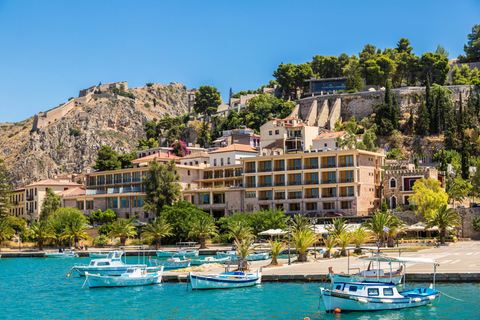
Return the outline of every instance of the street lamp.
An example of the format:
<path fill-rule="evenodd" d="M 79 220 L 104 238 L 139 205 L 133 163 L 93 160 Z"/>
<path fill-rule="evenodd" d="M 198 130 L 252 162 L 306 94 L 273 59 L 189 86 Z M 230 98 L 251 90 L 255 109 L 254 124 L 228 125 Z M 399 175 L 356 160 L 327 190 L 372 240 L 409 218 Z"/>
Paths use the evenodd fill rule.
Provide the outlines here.
<path fill-rule="evenodd" d="M 311 222 L 314 226 L 314 234 L 316 237 L 316 225 L 317 219 L 313 218 L 312 220 L 311 218 Z M 314 248 L 315 252 L 314 254 L 316 260 L 317 257 L 317 250 L 316 246 L 317 242 L 317 238 L 314 243 Z"/>
<path fill-rule="evenodd" d="M 285 218 L 285 223 L 288 224 L 288 265 L 291 265 L 290 248 L 290 226 L 291 218 L 289 217 L 287 218 Z"/>

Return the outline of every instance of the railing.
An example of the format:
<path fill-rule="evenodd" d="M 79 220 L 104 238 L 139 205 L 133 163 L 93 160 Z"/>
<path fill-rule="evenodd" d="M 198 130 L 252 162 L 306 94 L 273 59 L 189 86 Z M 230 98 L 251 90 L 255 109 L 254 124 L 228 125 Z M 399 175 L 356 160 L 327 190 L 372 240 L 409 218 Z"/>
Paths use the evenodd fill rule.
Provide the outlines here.
<path fill-rule="evenodd" d="M 339 163 L 339 167 L 352 167 L 354 166 L 353 163 Z"/>
<path fill-rule="evenodd" d="M 340 194 L 339 197 L 354 197 L 354 196 L 353 192 L 352 194 L 346 193 L 348 194 Z"/>
<path fill-rule="evenodd" d="M 272 170 L 272 168 L 259 168 L 258 172 L 271 172 Z"/>
<path fill-rule="evenodd" d="M 290 186 L 295 185 L 302 185 L 302 182 L 300 181 L 291 181 L 287 184 Z"/>
<path fill-rule="evenodd" d="M 34 200 L 34 196 L 32 195 L 27 195 L 26 200 L 29 201 L 33 201 Z"/>
<path fill-rule="evenodd" d="M 108 188 L 107 190 L 107 194 L 113 194 L 130 193 L 135 193 L 142 192 L 140 187 L 122 187 L 120 188 Z"/>
<path fill-rule="evenodd" d="M 288 167 L 288 170 L 302 170 L 302 167 L 300 166 L 291 166 L 293 167 Z"/>
<path fill-rule="evenodd" d="M 275 182 L 275 186 L 285 186 L 285 181 L 278 181 L 280 182 Z"/>
<path fill-rule="evenodd" d="M 275 196 L 275 200 L 285 200 L 285 196 L 283 195 L 281 196 Z"/>
<path fill-rule="evenodd" d="M 245 173 L 256 173 L 256 170 L 254 169 L 247 169 L 246 168 Z"/>
<path fill-rule="evenodd" d="M 354 182 L 354 178 L 350 178 L 348 179 L 341 179 L 340 182 L 343 183 L 347 183 Z"/>
<path fill-rule="evenodd" d="M 320 167 L 317 165 L 306 165 L 305 164 L 304 169 L 317 169 Z"/>
<path fill-rule="evenodd" d="M 310 199 L 315 198 L 319 198 L 319 195 L 312 194 L 310 195 L 307 194 L 305 197 L 305 198 Z"/>
<path fill-rule="evenodd" d="M 204 175 L 203 179 L 211 179 L 214 177 L 211 175 Z"/>
<path fill-rule="evenodd" d="M 271 187 L 272 185 L 272 183 L 270 182 L 260 182 L 259 185 L 259 187 Z"/>
<path fill-rule="evenodd" d="M 331 180 L 325 179 L 327 180 L 322 180 L 322 184 L 332 184 L 336 183 L 336 180 Z"/>
<path fill-rule="evenodd" d="M 272 200 L 272 197 L 259 197 L 259 200 Z"/>
<path fill-rule="evenodd" d="M 105 194 L 105 191 L 100 189 L 99 190 L 95 189 L 87 189 L 86 191 L 86 195 L 92 195 L 101 194 Z"/>
<path fill-rule="evenodd" d="M 289 194 L 288 199 L 302 199 L 302 196 L 300 195 L 290 195 Z"/>
<path fill-rule="evenodd" d="M 334 194 L 325 194 L 327 195 L 322 195 L 322 198 L 334 198 L 337 196 Z"/>
<path fill-rule="evenodd" d="M 246 184 L 245 187 L 248 188 L 252 188 L 256 187 L 256 184 Z"/>
<path fill-rule="evenodd" d="M 322 168 L 336 168 L 336 164 L 322 164 Z"/>
<path fill-rule="evenodd" d="M 308 180 L 304 183 L 308 185 L 314 184 L 318 184 L 319 182 L 319 180 Z"/>
<path fill-rule="evenodd" d="M 282 167 L 277 167 L 279 168 L 275 167 L 274 170 L 275 171 L 285 171 L 285 167 L 284 166 Z"/>

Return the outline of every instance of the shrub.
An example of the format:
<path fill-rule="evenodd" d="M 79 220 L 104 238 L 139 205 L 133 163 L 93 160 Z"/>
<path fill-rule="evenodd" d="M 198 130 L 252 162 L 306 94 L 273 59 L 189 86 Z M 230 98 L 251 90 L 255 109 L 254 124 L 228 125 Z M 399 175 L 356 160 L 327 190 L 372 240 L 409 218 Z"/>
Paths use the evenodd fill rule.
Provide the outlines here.
<path fill-rule="evenodd" d="M 144 105 L 147 109 L 148 107 L 149 109 L 150 105 L 149 103 L 145 103 Z"/>
<path fill-rule="evenodd" d="M 93 245 L 100 247 L 102 247 L 108 244 L 108 240 L 106 236 L 105 235 L 101 235 L 93 239 Z"/>
<path fill-rule="evenodd" d="M 40 148 L 42 150 L 46 149 L 45 148 L 44 145 L 41 145 Z"/>
<path fill-rule="evenodd" d="M 381 211 L 386 213 L 388 209 L 388 207 L 386 203 L 384 202 L 382 202 L 382 207 Z"/>
<path fill-rule="evenodd" d="M 178 140 L 172 144 L 172 152 L 177 156 L 184 156 L 190 153 L 189 149 L 187 147 L 185 142 Z"/>
<path fill-rule="evenodd" d="M 147 88 L 148 87 L 152 87 L 153 85 L 153 83 L 149 82 L 150 83 L 146 83 Z"/>
<path fill-rule="evenodd" d="M 80 131 L 76 129 L 71 129 L 70 131 L 70 135 L 72 135 L 76 137 L 80 135 Z"/>

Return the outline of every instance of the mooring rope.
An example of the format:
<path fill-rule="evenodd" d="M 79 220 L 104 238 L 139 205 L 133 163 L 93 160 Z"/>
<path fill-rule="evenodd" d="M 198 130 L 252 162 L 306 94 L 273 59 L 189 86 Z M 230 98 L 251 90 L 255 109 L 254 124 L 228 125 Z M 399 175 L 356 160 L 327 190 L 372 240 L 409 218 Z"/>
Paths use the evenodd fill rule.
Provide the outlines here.
<path fill-rule="evenodd" d="M 464 300 L 453 297 L 443 292 L 439 291 L 439 293 L 440 293 L 447 296 L 448 297 L 458 301 L 462 301 L 463 303 Z"/>

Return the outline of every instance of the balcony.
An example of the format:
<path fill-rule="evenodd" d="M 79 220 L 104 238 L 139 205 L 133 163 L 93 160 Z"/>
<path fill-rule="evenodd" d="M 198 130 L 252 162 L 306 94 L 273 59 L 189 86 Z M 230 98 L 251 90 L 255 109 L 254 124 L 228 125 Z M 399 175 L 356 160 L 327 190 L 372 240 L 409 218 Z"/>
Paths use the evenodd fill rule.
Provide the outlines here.
<path fill-rule="evenodd" d="M 86 191 L 86 195 L 90 195 L 105 194 L 105 191 L 101 189 L 87 189 Z"/>
<path fill-rule="evenodd" d="M 275 195 L 275 200 L 285 200 L 285 195 Z"/>
<path fill-rule="evenodd" d="M 315 194 L 308 194 L 304 197 L 307 199 L 318 199 L 319 197 L 319 195 Z"/>
<path fill-rule="evenodd" d="M 269 168 L 259 168 L 258 172 L 272 172 L 272 168 L 271 167 Z"/>
<path fill-rule="evenodd" d="M 352 167 L 354 166 L 353 163 L 339 163 L 339 167 Z"/>
<path fill-rule="evenodd" d="M 123 187 L 119 188 L 108 188 L 107 190 L 107 194 L 113 194 L 130 193 L 137 193 L 142 192 L 141 189 L 141 187 Z"/>
<path fill-rule="evenodd" d="M 337 196 L 334 194 L 325 194 L 327 195 L 322 195 L 322 198 L 334 198 Z"/>
<path fill-rule="evenodd" d="M 304 183 L 308 185 L 317 184 L 319 183 L 319 180 L 308 180 Z"/>
<path fill-rule="evenodd" d="M 340 182 L 343 183 L 350 183 L 354 182 L 354 178 L 349 178 L 347 179 L 341 179 Z"/>
<path fill-rule="evenodd" d="M 245 172 L 246 173 L 256 173 L 256 171 L 253 167 L 253 170 L 251 167 L 250 169 L 246 169 Z"/>
<path fill-rule="evenodd" d="M 256 184 L 248 184 L 248 183 L 244 186 L 247 188 L 255 188 L 256 186 Z"/>
<path fill-rule="evenodd" d="M 264 200 L 262 201 L 269 200 L 273 200 L 272 197 L 259 197 L 259 200 Z"/>
<path fill-rule="evenodd" d="M 408 186 L 402 186 L 398 189 L 400 189 L 400 191 L 405 191 L 405 192 L 409 191 L 413 191 L 413 185 L 412 187 Z"/>
<path fill-rule="evenodd" d="M 289 170 L 302 170 L 302 167 L 300 166 L 292 166 L 287 169 Z"/>
<path fill-rule="evenodd" d="M 322 184 L 335 184 L 336 182 L 336 180 L 334 179 L 330 180 L 326 179 L 327 180 L 322 180 Z"/>
<path fill-rule="evenodd" d="M 302 199 L 302 195 L 289 195 L 288 199 Z"/>
<path fill-rule="evenodd" d="M 275 166 L 274 171 L 285 171 L 285 167 L 283 166 L 281 167 L 276 167 Z"/>
<path fill-rule="evenodd" d="M 302 185 L 302 182 L 300 181 L 291 181 L 287 184 L 290 186 L 298 185 Z"/>
<path fill-rule="evenodd" d="M 27 195 L 26 198 L 27 201 L 33 201 L 34 200 L 34 196 L 32 195 Z"/>
<path fill-rule="evenodd" d="M 319 169 L 319 166 L 317 165 L 306 165 L 305 164 L 304 169 Z"/>
<path fill-rule="evenodd" d="M 341 194 L 338 196 L 343 197 L 352 197 L 356 196 L 352 193 L 344 193 L 346 194 Z"/>
<path fill-rule="evenodd" d="M 271 187 L 272 185 L 272 183 L 270 182 L 260 182 L 258 186 L 261 187 Z"/>
<path fill-rule="evenodd" d="M 276 183 L 275 181 L 275 186 L 285 186 L 285 181 L 277 181 Z"/>

